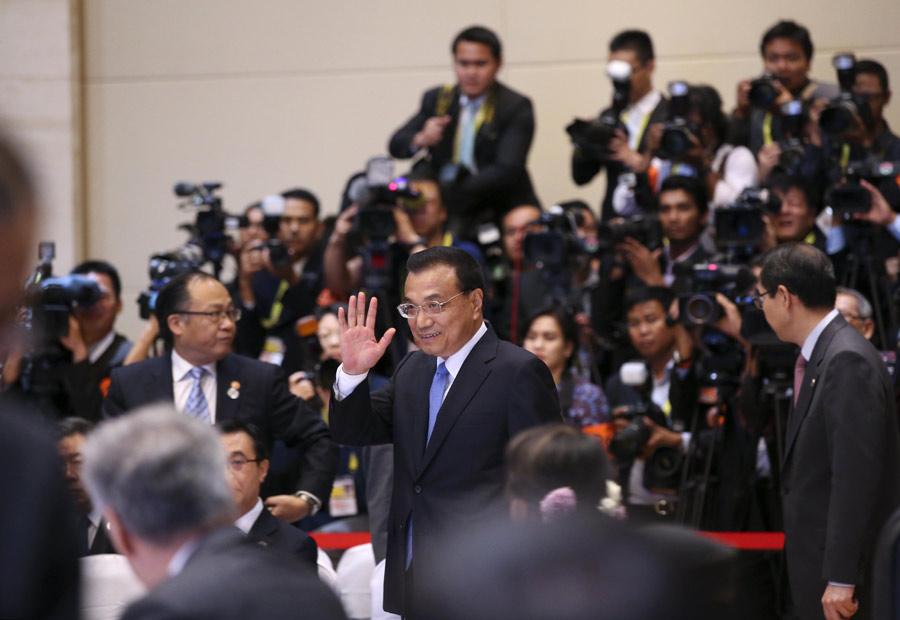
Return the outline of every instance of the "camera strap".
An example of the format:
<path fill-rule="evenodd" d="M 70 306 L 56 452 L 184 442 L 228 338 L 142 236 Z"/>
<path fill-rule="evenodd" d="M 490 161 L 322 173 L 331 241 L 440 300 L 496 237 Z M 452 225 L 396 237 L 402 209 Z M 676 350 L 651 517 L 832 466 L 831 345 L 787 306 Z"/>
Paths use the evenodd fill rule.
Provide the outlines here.
<path fill-rule="evenodd" d="M 270 329 L 278 323 L 281 317 L 283 310 L 283 298 L 290 286 L 286 280 L 282 280 L 280 284 L 272 304 L 271 310 L 268 317 L 260 321 L 261 326 L 266 329 Z"/>

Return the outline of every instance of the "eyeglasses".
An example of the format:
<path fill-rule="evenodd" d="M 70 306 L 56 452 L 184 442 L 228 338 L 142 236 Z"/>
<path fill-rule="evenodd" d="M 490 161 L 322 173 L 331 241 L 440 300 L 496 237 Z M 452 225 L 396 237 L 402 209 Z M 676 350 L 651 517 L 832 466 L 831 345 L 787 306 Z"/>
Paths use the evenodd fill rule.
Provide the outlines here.
<path fill-rule="evenodd" d="M 752 300 L 754 305 L 757 309 L 762 310 L 764 302 L 764 296 L 772 294 L 768 291 L 761 293 L 755 290 L 752 295 Z"/>
<path fill-rule="evenodd" d="M 179 310 L 175 312 L 177 314 L 203 316 L 211 319 L 218 323 L 227 318 L 234 322 L 240 320 L 242 313 L 240 309 L 236 308 L 229 308 L 224 310 L 210 311 L 199 311 Z"/>
<path fill-rule="evenodd" d="M 233 457 L 227 461 L 227 465 L 232 471 L 237 472 L 241 471 L 246 464 L 250 463 L 259 463 L 263 459 L 248 459 L 245 457 Z"/>
<path fill-rule="evenodd" d="M 397 310 L 402 317 L 408 319 L 413 319 L 417 317 L 420 309 L 429 315 L 435 315 L 439 314 L 443 311 L 443 307 L 467 291 L 462 291 L 443 302 L 435 301 L 428 301 L 421 305 L 406 303 L 398 305 Z"/>

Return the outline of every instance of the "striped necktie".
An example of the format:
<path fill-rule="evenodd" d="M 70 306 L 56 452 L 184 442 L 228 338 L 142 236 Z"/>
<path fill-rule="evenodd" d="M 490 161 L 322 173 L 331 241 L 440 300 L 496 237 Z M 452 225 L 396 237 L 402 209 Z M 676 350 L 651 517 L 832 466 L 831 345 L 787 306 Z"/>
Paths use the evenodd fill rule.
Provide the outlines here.
<path fill-rule="evenodd" d="M 193 381 L 187 400 L 185 407 L 185 413 L 199 420 L 210 423 L 211 419 L 208 404 L 202 388 L 201 382 L 203 377 L 207 372 L 203 367 L 194 367 L 187 373 Z"/>

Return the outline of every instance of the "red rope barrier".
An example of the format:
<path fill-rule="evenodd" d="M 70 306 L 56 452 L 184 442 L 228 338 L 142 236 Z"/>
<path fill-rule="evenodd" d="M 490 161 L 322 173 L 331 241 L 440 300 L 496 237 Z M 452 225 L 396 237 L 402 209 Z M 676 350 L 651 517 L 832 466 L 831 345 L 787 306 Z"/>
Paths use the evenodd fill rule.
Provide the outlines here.
<path fill-rule="evenodd" d="M 784 534 L 780 532 L 721 532 L 699 531 L 698 534 L 734 548 L 742 550 L 766 550 L 777 551 L 782 549 L 784 545 Z M 327 533 L 314 532 L 309 534 L 323 550 L 340 550 L 367 543 L 371 541 L 369 532 Z"/>

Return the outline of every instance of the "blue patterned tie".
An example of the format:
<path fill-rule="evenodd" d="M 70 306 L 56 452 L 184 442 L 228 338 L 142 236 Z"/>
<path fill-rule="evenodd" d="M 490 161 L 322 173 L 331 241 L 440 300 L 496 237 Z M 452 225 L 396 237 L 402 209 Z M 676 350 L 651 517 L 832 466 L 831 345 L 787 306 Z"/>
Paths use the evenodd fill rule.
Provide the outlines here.
<path fill-rule="evenodd" d="M 441 407 L 449 375 L 444 362 L 438 362 L 434 375 L 429 394 L 429 415 L 426 445 L 430 439 L 435 426 L 438 413 Z"/>
<path fill-rule="evenodd" d="M 199 420 L 209 423 L 211 420 L 207 401 L 202 389 L 201 382 L 202 378 L 207 371 L 203 368 L 199 367 L 193 367 L 187 374 L 193 379 L 193 383 L 189 392 L 185 408 L 185 413 Z"/>
<path fill-rule="evenodd" d="M 426 446 L 431 437 L 436 421 L 437 416 L 442 404 L 445 390 L 449 374 L 444 363 L 439 361 L 436 368 L 430 390 L 429 397 L 429 416 L 426 443 Z M 413 518 L 410 514 L 407 530 L 406 560 L 405 564 L 406 570 L 410 567 L 413 555 Z"/>
<path fill-rule="evenodd" d="M 463 111 L 461 119 L 460 133 L 459 162 L 474 172 L 476 168 L 474 154 L 474 150 L 476 127 L 476 117 L 479 105 L 475 102 L 468 99 L 463 105 Z"/>

